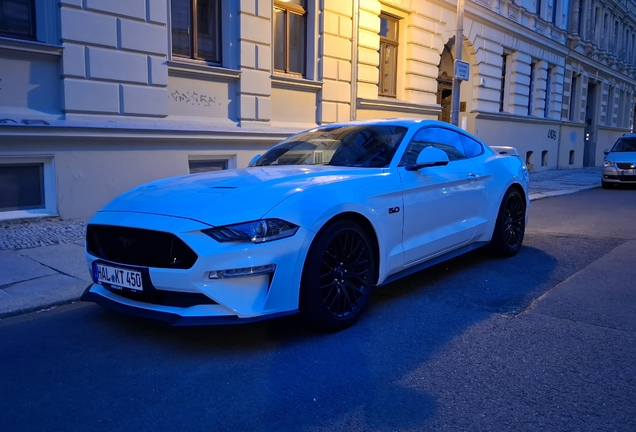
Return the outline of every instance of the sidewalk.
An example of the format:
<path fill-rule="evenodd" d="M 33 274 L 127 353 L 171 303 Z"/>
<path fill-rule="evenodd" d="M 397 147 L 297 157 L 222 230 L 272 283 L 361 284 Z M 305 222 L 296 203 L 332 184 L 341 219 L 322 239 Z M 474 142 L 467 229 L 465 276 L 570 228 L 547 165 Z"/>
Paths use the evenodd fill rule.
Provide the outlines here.
<path fill-rule="evenodd" d="M 92 282 L 84 255 L 84 236 L 86 220 L 65 221 L 55 218 L 3 222 L 0 222 L 0 318 L 12 316 L 27 312 L 49 310 L 59 305 L 77 301 L 87 286 Z M 530 199 L 535 200 L 600 187 L 600 166 L 573 170 L 553 170 L 530 174 Z"/>

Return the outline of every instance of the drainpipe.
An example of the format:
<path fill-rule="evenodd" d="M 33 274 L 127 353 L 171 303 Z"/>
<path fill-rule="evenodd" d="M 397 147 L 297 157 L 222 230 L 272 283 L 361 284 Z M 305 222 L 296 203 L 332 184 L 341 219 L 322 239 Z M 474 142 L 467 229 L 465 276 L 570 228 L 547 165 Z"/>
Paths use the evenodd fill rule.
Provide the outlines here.
<path fill-rule="evenodd" d="M 457 5 L 457 27 L 455 39 L 455 61 L 462 61 L 463 36 L 464 6 L 464 0 L 458 0 Z M 458 126 L 459 122 L 460 84 L 461 86 L 461 80 L 456 77 L 456 73 L 454 71 L 454 77 L 452 85 L 451 117 L 451 124 Z"/>
<path fill-rule="evenodd" d="M 359 0 L 354 0 L 352 3 L 352 37 L 351 42 L 352 46 L 351 57 L 351 75 L 350 98 L 350 120 L 356 120 L 357 114 L 357 88 L 358 66 L 358 44 L 359 22 Z"/>

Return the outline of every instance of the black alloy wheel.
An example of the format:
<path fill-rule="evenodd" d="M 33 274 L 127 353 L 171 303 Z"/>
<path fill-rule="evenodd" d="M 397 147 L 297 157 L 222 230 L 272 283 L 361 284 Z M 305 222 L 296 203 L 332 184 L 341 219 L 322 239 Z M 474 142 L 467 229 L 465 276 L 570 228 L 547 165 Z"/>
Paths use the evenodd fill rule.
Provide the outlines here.
<path fill-rule="evenodd" d="M 521 249 L 525 231 L 525 219 L 526 207 L 525 202 L 521 194 L 515 189 L 510 189 L 506 194 L 501 204 L 496 223 L 491 244 L 496 252 L 503 256 L 513 256 Z"/>
<path fill-rule="evenodd" d="M 377 270 L 374 252 L 367 235 L 357 224 L 345 220 L 335 222 L 319 233 L 308 254 L 303 274 L 300 297 L 300 312 L 310 324 L 323 330 L 336 331 L 350 326 L 357 320 L 368 302 L 372 287 L 377 279 Z"/>

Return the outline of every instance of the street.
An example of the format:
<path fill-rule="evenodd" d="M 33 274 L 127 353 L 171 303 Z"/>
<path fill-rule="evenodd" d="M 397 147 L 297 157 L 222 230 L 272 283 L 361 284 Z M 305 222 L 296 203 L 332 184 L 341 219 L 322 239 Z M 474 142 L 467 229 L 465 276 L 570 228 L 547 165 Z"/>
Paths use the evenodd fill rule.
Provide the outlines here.
<path fill-rule="evenodd" d="M 0 321 L 0 431 L 221 431 L 634 431 L 636 422 L 636 189 L 603 190 L 599 189 L 532 202 L 524 246 L 515 258 L 497 259 L 480 249 L 377 290 L 361 322 L 337 334 L 319 334 L 306 329 L 296 317 L 240 326 L 189 328 L 169 328 L 162 324 L 116 314 L 93 304 L 74 304 Z"/>

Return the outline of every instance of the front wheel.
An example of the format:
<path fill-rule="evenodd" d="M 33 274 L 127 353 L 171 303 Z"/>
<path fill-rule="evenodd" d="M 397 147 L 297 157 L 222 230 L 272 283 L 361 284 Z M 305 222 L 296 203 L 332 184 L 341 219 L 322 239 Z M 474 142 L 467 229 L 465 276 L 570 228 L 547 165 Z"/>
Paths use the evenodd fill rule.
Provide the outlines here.
<path fill-rule="evenodd" d="M 299 303 L 301 315 L 311 325 L 325 331 L 337 331 L 348 327 L 357 321 L 368 302 L 372 287 L 377 279 L 377 265 L 371 242 L 363 229 L 353 222 L 344 220 L 333 223 L 319 233 L 309 251 L 303 270 Z"/>
<path fill-rule="evenodd" d="M 501 203 L 495 226 L 491 245 L 494 251 L 499 255 L 509 257 L 515 255 L 521 248 L 525 231 L 525 220 L 526 207 L 524 197 L 515 189 L 509 189 Z"/>

